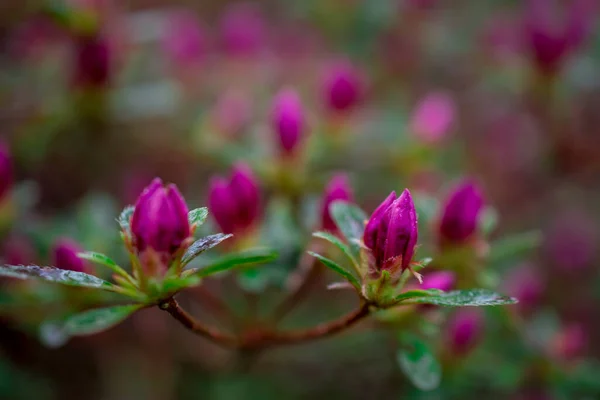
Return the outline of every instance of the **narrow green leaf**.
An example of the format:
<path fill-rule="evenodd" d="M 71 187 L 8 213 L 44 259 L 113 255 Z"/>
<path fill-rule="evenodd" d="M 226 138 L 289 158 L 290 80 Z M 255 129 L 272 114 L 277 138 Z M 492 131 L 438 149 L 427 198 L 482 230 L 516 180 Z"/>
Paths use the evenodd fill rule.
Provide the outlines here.
<path fill-rule="evenodd" d="M 402 293 L 396 297 L 396 300 L 400 302 L 400 301 L 404 301 L 409 299 L 421 297 L 425 297 L 442 294 L 444 292 L 436 289 L 424 290 L 417 289 L 415 290 L 410 290 Z"/>
<path fill-rule="evenodd" d="M 401 369 L 414 386 L 421 390 L 428 391 L 436 389 L 439 385 L 441 381 L 442 370 L 439 362 L 426 344 L 418 338 L 412 335 L 405 334 L 400 338 L 403 348 L 398 351 L 397 356 L 397 361 Z"/>
<path fill-rule="evenodd" d="M 539 231 L 531 231 L 514 235 L 504 238 L 492 243 L 489 259 L 490 262 L 497 262 L 509 259 L 529 252 L 540 246 L 543 237 Z"/>
<path fill-rule="evenodd" d="M 130 229 L 130 221 L 133 214 L 135 210 L 135 207 L 131 205 L 127 205 L 122 211 L 117 219 L 117 221 L 121 227 L 122 231 L 129 235 L 131 234 Z"/>
<path fill-rule="evenodd" d="M 326 266 L 335 272 L 342 276 L 356 288 L 356 290 L 360 291 L 361 287 L 360 283 L 356 277 L 351 273 L 333 261 L 325 257 L 310 251 L 307 253 L 316 258 L 322 262 Z"/>
<path fill-rule="evenodd" d="M 108 329 L 114 326 L 142 307 L 141 303 L 133 305 L 117 306 L 90 310 L 82 313 L 76 314 L 66 319 L 63 328 L 64 332 L 70 336 L 91 335 Z"/>
<path fill-rule="evenodd" d="M 335 201 L 330 207 L 331 214 L 337 226 L 348 242 L 349 247 L 354 258 L 359 260 L 360 248 L 360 243 L 368 216 L 357 206 L 347 202 L 341 201 Z"/>
<path fill-rule="evenodd" d="M 459 290 L 447 292 L 442 294 L 425 297 L 412 298 L 403 302 L 403 304 L 431 304 L 441 306 L 491 306 L 517 304 L 518 300 L 512 297 L 504 296 L 489 290 L 483 289 L 471 289 L 469 290 Z"/>
<path fill-rule="evenodd" d="M 195 258 L 205 251 L 217 245 L 223 241 L 233 236 L 232 234 L 226 234 L 220 233 L 201 238 L 197 240 L 189 247 L 185 253 L 182 258 L 182 265 L 185 266 Z"/>
<path fill-rule="evenodd" d="M 164 297 L 168 297 L 186 288 L 192 287 L 196 286 L 200 284 L 202 280 L 199 276 L 192 275 L 190 276 L 185 276 L 175 277 L 164 281 L 162 285 L 162 292 L 164 295 Z"/>
<path fill-rule="evenodd" d="M 130 278 L 129 274 L 118 265 L 112 259 L 107 256 L 103 254 L 91 251 L 81 252 L 77 254 L 78 257 L 87 260 L 107 267 L 119 275 L 125 277 Z"/>
<path fill-rule="evenodd" d="M 208 215 L 208 208 L 204 207 L 200 208 L 199 208 L 192 210 L 188 213 L 188 218 L 190 226 L 191 225 L 195 224 L 198 226 L 202 225 L 205 221 Z"/>
<path fill-rule="evenodd" d="M 273 260 L 277 258 L 277 253 L 269 249 L 256 249 L 254 250 L 249 250 L 244 252 L 229 254 L 206 266 L 198 269 L 194 274 L 194 276 L 203 277 L 209 276 L 216 273 L 236 268 L 243 267 L 250 265 L 265 263 Z"/>
<path fill-rule="evenodd" d="M 358 267 L 358 263 L 356 259 L 355 259 L 349 246 L 344 243 L 336 236 L 326 232 L 319 231 L 312 234 L 314 235 L 312 236 L 326 240 L 334 245 L 340 249 L 349 259 L 352 263 L 356 270 Z"/>
<path fill-rule="evenodd" d="M 4 276 L 21 279 L 28 279 L 33 278 L 66 285 L 73 286 L 102 289 L 105 290 L 112 290 L 116 288 L 114 285 L 95 276 L 80 272 L 65 270 L 53 267 L 25 266 L 4 265 L 0 267 L 0 276 Z"/>

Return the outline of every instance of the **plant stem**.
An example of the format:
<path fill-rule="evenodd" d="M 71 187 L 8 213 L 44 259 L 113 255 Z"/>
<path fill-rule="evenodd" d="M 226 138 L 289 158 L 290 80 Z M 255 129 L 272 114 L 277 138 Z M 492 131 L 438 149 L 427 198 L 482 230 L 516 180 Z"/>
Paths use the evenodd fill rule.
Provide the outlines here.
<path fill-rule="evenodd" d="M 347 329 L 370 314 L 369 304 L 364 302 L 355 310 L 333 321 L 320 324 L 310 329 L 278 332 L 274 331 L 251 331 L 238 337 L 220 331 L 212 327 L 203 324 L 195 319 L 179 306 L 175 299 L 171 298 L 159 304 L 160 308 L 166 311 L 188 329 L 201 336 L 221 346 L 248 350 L 254 350 L 281 345 L 290 345 L 318 339 L 330 336 Z"/>

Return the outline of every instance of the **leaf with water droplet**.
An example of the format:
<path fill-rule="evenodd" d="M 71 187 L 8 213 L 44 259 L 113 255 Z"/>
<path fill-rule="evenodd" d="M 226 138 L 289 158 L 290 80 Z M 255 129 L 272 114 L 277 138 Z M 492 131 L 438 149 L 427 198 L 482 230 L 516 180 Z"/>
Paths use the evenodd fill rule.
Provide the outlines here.
<path fill-rule="evenodd" d="M 516 304 L 518 300 L 514 298 L 502 295 L 486 289 L 470 289 L 468 290 L 457 290 L 431 296 L 412 298 L 408 299 L 402 302 L 402 304 L 431 304 L 441 306 L 492 306 Z"/>
<path fill-rule="evenodd" d="M 182 266 L 186 265 L 205 251 L 214 247 L 223 241 L 233 236 L 232 234 L 226 234 L 220 233 L 201 238 L 197 240 L 189 247 L 185 253 L 182 258 Z"/>
<path fill-rule="evenodd" d="M 65 270 L 54 267 L 4 265 L 0 267 L 0 276 L 4 276 L 21 279 L 38 279 L 50 282 L 73 286 L 92 288 L 113 291 L 116 286 L 95 276 L 81 272 Z"/>

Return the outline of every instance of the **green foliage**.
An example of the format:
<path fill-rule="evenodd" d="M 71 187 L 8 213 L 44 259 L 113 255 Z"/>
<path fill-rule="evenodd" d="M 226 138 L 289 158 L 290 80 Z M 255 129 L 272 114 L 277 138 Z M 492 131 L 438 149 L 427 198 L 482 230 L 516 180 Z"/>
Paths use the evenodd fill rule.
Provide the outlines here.
<path fill-rule="evenodd" d="M 201 207 L 203 208 L 199 208 L 189 211 L 188 216 L 188 218 L 190 225 L 194 225 L 194 224 L 198 226 L 202 225 L 205 221 L 209 213 L 208 209 L 205 207 Z"/>
<path fill-rule="evenodd" d="M 361 285 L 358 279 L 350 272 L 333 261 L 325 257 L 313 252 L 308 251 L 308 253 L 321 261 L 324 265 L 342 276 L 360 292 L 361 288 Z"/>
<path fill-rule="evenodd" d="M 72 286 L 108 290 L 114 290 L 116 286 L 95 276 L 80 272 L 70 271 L 52 267 L 28 266 L 21 266 L 5 265 L 0 267 L 0 276 L 22 279 L 28 279 L 32 278 Z"/>
<path fill-rule="evenodd" d="M 94 334 L 108 329 L 116 325 L 142 307 L 142 305 L 136 304 L 132 305 L 116 306 L 90 310 L 82 313 L 76 314 L 66 319 L 63 324 L 62 329 L 65 334 L 69 336 L 78 336 Z"/>
<path fill-rule="evenodd" d="M 362 237 L 368 216 L 358 207 L 349 203 L 341 201 L 335 201 L 330 206 L 330 212 L 338 228 L 347 240 L 352 255 L 354 259 L 358 260 L 360 252 Z"/>
<path fill-rule="evenodd" d="M 201 238 L 195 241 L 187 250 L 183 256 L 181 262 L 183 267 L 186 265 L 205 251 L 212 248 L 216 246 L 223 241 L 233 236 L 232 234 L 226 234 L 220 233 Z"/>
<path fill-rule="evenodd" d="M 266 263 L 272 261 L 277 257 L 277 253 L 269 249 L 255 249 L 237 253 L 229 254 L 222 257 L 208 265 L 195 270 L 192 274 L 199 277 L 206 277 L 218 273 L 234 269 L 262 263 Z"/>
<path fill-rule="evenodd" d="M 440 364 L 425 342 L 413 335 L 405 333 L 400 336 L 400 343 L 402 347 L 398 352 L 396 358 L 401 370 L 414 386 L 421 390 L 428 391 L 436 389 L 439 385 L 441 381 L 442 369 Z"/>
<path fill-rule="evenodd" d="M 435 295 L 413 298 L 403 301 L 403 304 L 431 304 L 441 306 L 487 306 L 508 305 L 518 303 L 517 299 L 501 295 L 492 291 L 484 289 L 471 289 L 469 290 L 457 290 Z"/>

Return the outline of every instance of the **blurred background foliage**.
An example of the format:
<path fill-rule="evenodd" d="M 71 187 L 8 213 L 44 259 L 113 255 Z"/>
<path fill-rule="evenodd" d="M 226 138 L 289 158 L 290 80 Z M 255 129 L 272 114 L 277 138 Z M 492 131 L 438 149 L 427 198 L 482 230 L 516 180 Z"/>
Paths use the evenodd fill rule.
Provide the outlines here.
<path fill-rule="evenodd" d="M 374 329 L 386 323 L 375 319 L 335 338 L 267 351 L 247 366 L 234 355 L 190 334 L 156 310 L 143 311 L 113 330 L 63 343 L 55 341 L 47 318 L 90 307 L 101 300 L 44 284 L 0 282 L 0 399 L 268 399 L 272 398 L 551 399 L 600 399 L 600 353 L 598 241 L 600 188 L 600 32 L 597 26 L 600 4 L 595 0 L 329 0 L 233 2 L 229 1 L 97 0 L 4 1 L 0 18 L 0 138 L 8 144 L 14 161 L 16 184 L 0 205 L 1 255 L 6 264 L 52 264 L 51 248 L 60 237 L 72 237 L 84 248 L 106 253 L 125 264 L 127 256 L 119 241 L 116 217 L 156 175 L 180 186 L 190 206 L 206 205 L 209 179 L 242 160 L 251 166 L 260 180 L 263 199 L 260 226 L 249 240 L 279 249 L 281 256 L 273 265 L 214 283 L 211 289 L 224 295 L 233 309 L 245 316 L 251 303 L 259 314 L 269 310 L 318 224 L 318 206 L 325 183 L 338 171 L 348 173 L 357 203 L 370 212 L 389 191 L 409 188 L 417 194 L 424 255 L 434 241 L 438 204 L 460 177 L 473 177 L 483 189 L 487 203 L 495 208 L 499 223 L 491 235 L 492 250 L 481 279 L 522 300 L 518 308 L 488 309 L 476 318 L 441 309 L 438 324 L 423 319 L 421 328 L 441 362 L 442 380 L 433 390 L 420 390 L 402 374 L 397 345 L 412 340 L 399 329 Z M 271 117 L 274 97 L 284 88 L 294 88 L 301 98 L 307 126 L 295 158 L 281 155 Z M 340 314 L 354 301 L 351 294 L 327 291 L 323 283 L 284 321 L 289 327 L 309 325 Z M 446 335 L 459 317 L 479 326 L 471 349 L 458 353 Z M 352 91 L 332 100 L 330 78 L 351 68 Z M 210 311 L 199 305 L 201 295 L 190 289 L 183 300 L 192 313 L 210 320 Z M 218 230 L 213 222 L 201 229 Z"/>

